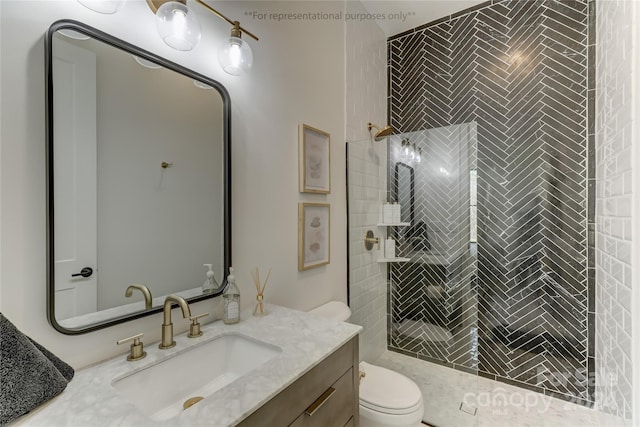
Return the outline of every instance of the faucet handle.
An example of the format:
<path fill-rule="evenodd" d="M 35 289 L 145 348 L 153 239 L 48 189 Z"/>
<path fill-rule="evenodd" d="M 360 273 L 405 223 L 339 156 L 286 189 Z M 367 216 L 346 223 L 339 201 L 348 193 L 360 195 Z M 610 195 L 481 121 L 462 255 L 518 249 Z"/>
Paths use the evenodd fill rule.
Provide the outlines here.
<path fill-rule="evenodd" d="M 190 338 L 200 337 L 203 333 L 200 329 L 200 325 L 201 326 L 198 320 L 201 318 L 209 315 L 209 313 L 205 313 L 198 315 L 189 317 L 189 320 L 191 320 L 190 331 L 188 335 L 186 335 Z"/>
<path fill-rule="evenodd" d="M 143 350 L 143 344 L 141 340 L 140 340 L 144 333 L 139 333 L 139 334 L 117 341 L 116 344 L 120 345 L 126 342 L 133 341 L 130 347 L 130 352 L 127 357 L 127 361 L 134 361 L 139 360 L 145 357 L 147 353 Z"/>

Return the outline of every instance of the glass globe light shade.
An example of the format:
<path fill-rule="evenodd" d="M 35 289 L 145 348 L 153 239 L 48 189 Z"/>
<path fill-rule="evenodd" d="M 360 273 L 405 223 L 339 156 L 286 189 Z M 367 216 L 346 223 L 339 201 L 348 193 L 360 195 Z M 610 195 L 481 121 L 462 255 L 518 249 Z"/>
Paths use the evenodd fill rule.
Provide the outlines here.
<path fill-rule="evenodd" d="M 125 1 L 126 0 L 78 0 L 78 2 L 89 9 L 99 13 L 108 14 L 112 14 L 117 12 Z"/>
<path fill-rule="evenodd" d="M 169 46 L 177 50 L 184 51 L 192 50 L 198 43 L 201 37 L 200 25 L 194 12 L 185 5 L 176 1 L 170 1 L 162 5 L 156 12 L 156 22 L 158 31 L 163 41 Z"/>
<path fill-rule="evenodd" d="M 411 148 L 408 141 L 406 140 L 402 140 L 402 155 L 403 157 L 408 159 L 410 156 Z"/>
<path fill-rule="evenodd" d="M 132 55 L 135 61 L 140 65 L 146 68 L 153 69 L 160 69 L 163 67 L 162 66 L 146 59 L 139 57 L 135 55 Z"/>
<path fill-rule="evenodd" d="M 239 37 L 231 36 L 218 52 L 218 59 L 221 66 L 228 74 L 239 76 L 247 72 L 251 68 L 253 61 L 253 55 L 251 47 Z"/>

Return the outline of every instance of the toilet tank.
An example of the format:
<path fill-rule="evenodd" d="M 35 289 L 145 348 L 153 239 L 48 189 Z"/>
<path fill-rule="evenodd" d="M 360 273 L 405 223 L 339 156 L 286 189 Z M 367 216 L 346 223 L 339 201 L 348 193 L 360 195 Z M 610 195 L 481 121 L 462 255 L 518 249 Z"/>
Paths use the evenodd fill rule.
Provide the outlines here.
<path fill-rule="evenodd" d="M 327 318 L 331 318 L 340 321 L 345 322 L 349 319 L 351 315 L 351 311 L 349 307 L 344 303 L 339 301 L 331 301 L 329 302 L 309 311 L 309 313 L 321 316 Z"/>

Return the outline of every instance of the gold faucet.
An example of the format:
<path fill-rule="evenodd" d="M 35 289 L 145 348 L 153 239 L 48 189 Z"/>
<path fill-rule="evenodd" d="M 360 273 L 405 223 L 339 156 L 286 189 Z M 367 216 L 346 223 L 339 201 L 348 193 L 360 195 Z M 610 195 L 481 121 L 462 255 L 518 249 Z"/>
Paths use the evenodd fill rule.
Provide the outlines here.
<path fill-rule="evenodd" d="M 125 292 L 125 297 L 131 297 L 134 289 L 140 290 L 144 296 L 145 304 L 145 309 L 152 309 L 152 298 L 151 294 L 149 290 L 145 285 L 139 284 L 132 284 L 128 286 Z"/>
<path fill-rule="evenodd" d="M 176 302 L 182 310 L 183 318 L 190 318 L 191 316 L 189 305 L 181 296 L 173 294 L 166 297 L 163 310 L 164 316 L 162 327 L 162 340 L 158 347 L 161 349 L 166 349 L 174 347 L 176 343 L 173 339 L 173 325 L 171 319 L 172 302 Z"/>

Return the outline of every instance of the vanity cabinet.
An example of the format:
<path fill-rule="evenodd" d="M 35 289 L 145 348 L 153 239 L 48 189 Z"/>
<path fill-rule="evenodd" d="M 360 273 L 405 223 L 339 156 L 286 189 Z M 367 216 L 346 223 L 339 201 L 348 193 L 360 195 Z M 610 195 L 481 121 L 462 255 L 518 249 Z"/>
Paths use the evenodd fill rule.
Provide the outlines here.
<path fill-rule="evenodd" d="M 356 336 L 333 353 L 241 422 L 238 426 L 247 427 L 278 427 L 282 426 L 303 427 L 328 427 L 359 426 L 359 420 L 358 412 L 359 406 L 359 371 L 358 336 Z"/>

